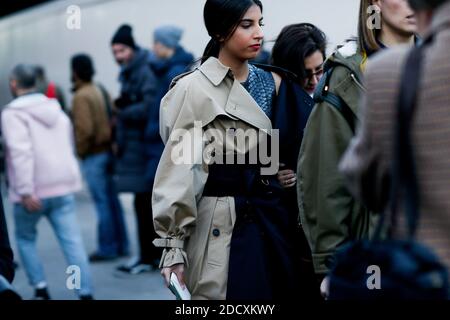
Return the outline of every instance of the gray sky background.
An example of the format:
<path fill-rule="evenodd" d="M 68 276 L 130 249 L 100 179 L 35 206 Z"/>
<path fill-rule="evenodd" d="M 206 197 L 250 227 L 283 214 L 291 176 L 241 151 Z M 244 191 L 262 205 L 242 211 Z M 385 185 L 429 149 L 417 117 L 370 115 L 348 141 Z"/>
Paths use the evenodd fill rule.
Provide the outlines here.
<path fill-rule="evenodd" d="M 136 40 L 143 47 L 151 46 L 153 28 L 163 24 L 175 24 L 185 29 L 182 45 L 199 57 L 209 38 L 204 27 L 202 18 L 204 0 L 58 0 L 0 20 L 0 105 L 6 104 L 11 98 L 7 84 L 8 74 L 15 64 L 20 63 L 42 64 L 46 68 L 50 79 L 62 85 L 68 99 L 72 98 L 69 92 L 70 84 L 69 60 L 73 54 L 81 52 L 88 53 L 94 58 L 97 72 L 96 81 L 103 83 L 115 97 L 119 89 L 117 78 L 119 70 L 112 57 L 109 44 L 112 36 L 119 25 L 126 22 L 133 26 Z M 267 41 L 274 40 L 284 26 L 292 23 L 307 22 L 315 24 L 325 32 L 329 39 L 329 52 L 338 44 L 356 33 L 356 29 L 359 0 L 263 0 L 265 23 L 264 29 Z M 68 13 L 67 8 L 72 5 L 78 5 L 81 10 L 81 30 L 71 30 L 67 28 Z"/>

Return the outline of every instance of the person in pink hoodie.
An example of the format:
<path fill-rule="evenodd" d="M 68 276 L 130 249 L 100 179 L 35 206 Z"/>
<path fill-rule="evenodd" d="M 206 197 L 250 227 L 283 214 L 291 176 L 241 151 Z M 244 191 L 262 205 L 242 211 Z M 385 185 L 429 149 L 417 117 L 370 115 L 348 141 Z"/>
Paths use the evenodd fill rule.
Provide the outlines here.
<path fill-rule="evenodd" d="M 4 138 L 10 201 L 14 204 L 15 233 L 20 256 L 30 283 L 35 289 L 35 299 L 50 299 L 42 264 L 38 256 L 36 246 L 37 231 L 36 227 L 39 220 L 44 216 L 48 219 L 64 252 L 68 264 L 76 267 L 80 275 L 78 283 L 74 280 L 74 288 L 81 299 L 92 299 L 92 286 L 88 262 L 76 216 L 74 193 L 81 189 L 81 176 L 75 154 L 71 122 L 59 105 L 56 99 L 49 99 L 44 95 L 36 92 L 36 74 L 33 66 L 19 65 L 13 69 L 10 78 L 10 88 L 15 99 L 3 109 L 1 116 L 1 128 Z"/>

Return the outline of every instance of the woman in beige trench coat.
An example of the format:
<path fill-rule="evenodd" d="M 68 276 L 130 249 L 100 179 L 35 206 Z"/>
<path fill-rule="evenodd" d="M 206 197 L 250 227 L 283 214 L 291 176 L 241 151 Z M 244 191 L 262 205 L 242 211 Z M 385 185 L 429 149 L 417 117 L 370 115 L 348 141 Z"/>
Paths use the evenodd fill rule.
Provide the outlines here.
<path fill-rule="evenodd" d="M 276 134 L 271 131 L 270 106 L 282 79 L 278 76 L 249 65 L 247 61 L 257 55 L 263 39 L 262 27 L 262 3 L 258 0 L 207 0 L 204 11 L 206 27 L 212 38 L 206 49 L 201 66 L 191 73 L 183 75 L 174 80 L 172 87 L 161 103 L 160 128 L 165 147 L 157 172 L 153 192 L 153 206 L 155 230 L 161 238 L 154 241 L 155 246 L 164 248 L 160 266 L 167 284 L 171 274 L 175 273 L 182 284 L 186 284 L 194 299 L 267 299 L 283 297 L 289 294 L 286 284 L 294 285 L 295 267 L 290 257 L 296 254 L 289 244 L 291 239 L 287 237 L 287 231 L 293 224 L 287 218 L 279 198 L 283 189 L 277 179 L 278 166 Z M 268 146 L 272 157 L 268 157 L 263 146 Z"/>

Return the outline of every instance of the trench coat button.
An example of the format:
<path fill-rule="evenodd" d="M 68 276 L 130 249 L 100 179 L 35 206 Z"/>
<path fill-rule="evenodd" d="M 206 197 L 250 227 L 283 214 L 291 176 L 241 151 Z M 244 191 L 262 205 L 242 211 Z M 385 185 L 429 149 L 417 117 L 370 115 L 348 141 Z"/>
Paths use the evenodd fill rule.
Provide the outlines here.
<path fill-rule="evenodd" d="M 212 236 L 219 237 L 220 235 L 220 230 L 218 229 L 214 229 L 212 233 L 214 235 Z"/>

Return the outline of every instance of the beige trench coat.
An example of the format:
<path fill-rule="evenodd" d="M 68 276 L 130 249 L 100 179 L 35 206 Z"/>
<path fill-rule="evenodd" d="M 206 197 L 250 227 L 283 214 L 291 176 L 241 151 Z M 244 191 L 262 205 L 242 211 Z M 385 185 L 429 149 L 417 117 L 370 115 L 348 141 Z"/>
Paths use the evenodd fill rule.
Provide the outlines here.
<path fill-rule="evenodd" d="M 234 197 L 203 197 L 202 193 L 208 178 L 208 166 L 202 154 L 205 148 L 212 140 L 208 129 L 217 129 L 220 134 L 230 134 L 229 129 L 264 129 L 270 135 L 271 121 L 245 89 L 233 76 L 229 68 L 224 66 L 215 58 L 211 58 L 193 72 L 175 80 L 172 88 L 162 100 L 160 121 L 161 135 L 166 146 L 158 167 L 154 185 L 152 200 L 155 230 L 161 238 L 154 241 L 157 246 L 166 248 L 163 254 L 160 267 L 167 267 L 184 262 L 186 267 L 186 283 L 194 299 L 215 299 L 220 300 L 226 298 L 230 245 L 233 228 L 236 216 Z M 206 136 L 192 143 L 194 163 L 179 163 L 181 156 L 179 149 L 182 144 L 179 136 L 180 128 L 186 133 L 194 134 L 194 125 L 195 121 L 201 121 L 201 130 Z M 219 152 L 228 140 L 215 136 L 215 152 Z M 250 139 L 249 148 L 255 148 L 258 140 Z M 250 149 L 238 148 L 237 153 L 245 153 Z"/>

